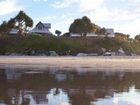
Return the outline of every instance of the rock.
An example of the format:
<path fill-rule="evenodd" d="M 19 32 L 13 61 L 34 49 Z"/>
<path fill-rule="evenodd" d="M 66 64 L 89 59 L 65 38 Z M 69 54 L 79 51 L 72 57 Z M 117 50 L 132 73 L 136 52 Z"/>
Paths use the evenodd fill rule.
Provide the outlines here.
<path fill-rule="evenodd" d="M 124 50 L 122 49 L 124 48 L 120 48 L 119 50 L 118 48 L 117 56 L 125 56 L 126 55 Z"/>
<path fill-rule="evenodd" d="M 109 52 L 106 52 L 105 51 L 104 56 L 110 56 L 113 55 Z"/>
<path fill-rule="evenodd" d="M 124 50 L 122 49 L 124 48 L 120 48 L 118 51 L 118 53 L 125 54 Z"/>
<path fill-rule="evenodd" d="M 101 48 L 102 52 L 105 52 L 107 50 L 105 48 Z"/>
<path fill-rule="evenodd" d="M 58 56 L 58 54 L 54 51 L 49 51 L 50 56 Z"/>
<path fill-rule="evenodd" d="M 85 53 L 79 53 L 75 56 L 81 57 L 82 56 L 87 56 L 87 54 Z"/>

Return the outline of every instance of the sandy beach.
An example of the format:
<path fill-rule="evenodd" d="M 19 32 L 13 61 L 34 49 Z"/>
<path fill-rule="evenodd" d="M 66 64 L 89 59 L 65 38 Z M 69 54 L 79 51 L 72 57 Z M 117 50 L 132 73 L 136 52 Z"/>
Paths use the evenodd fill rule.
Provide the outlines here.
<path fill-rule="evenodd" d="M 90 68 L 90 70 L 106 70 L 113 71 L 117 70 L 124 71 L 140 71 L 140 57 L 120 57 L 108 57 L 103 56 L 99 57 L 64 57 L 55 57 L 37 56 L 0 56 L 0 68 L 7 67 L 16 67 L 20 68 L 21 67 L 26 68 L 30 67 L 31 68 L 37 68 L 35 69 L 51 67 L 67 68 Z"/>

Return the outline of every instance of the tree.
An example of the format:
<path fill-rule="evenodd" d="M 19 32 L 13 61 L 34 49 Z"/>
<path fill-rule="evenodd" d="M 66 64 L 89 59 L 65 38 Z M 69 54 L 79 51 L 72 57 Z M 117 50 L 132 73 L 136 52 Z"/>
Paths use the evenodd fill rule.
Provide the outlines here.
<path fill-rule="evenodd" d="M 57 31 L 56 29 L 55 34 L 57 34 L 58 38 L 60 36 L 62 32 L 58 30 Z"/>
<path fill-rule="evenodd" d="M 12 18 L 7 22 L 7 26 L 9 29 L 13 29 L 11 28 L 15 27 L 15 20 L 16 19 Z"/>
<path fill-rule="evenodd" d="M 17 29 L 18 29 L 18 33 L 19 35 L 23 35 L 25 31 L 27 31 L 28 26 L 29 27 L 32 27 L 33 25 L 33 21 L 24 11 L 20 11 L 16 17 L 14 19 L 14 24 Z"/>
<path fill-rule="evenodd" d="M 106 35 L 107 33 L 106 34 L 106 29 L 104 27 L 100 29 L 99 34 L 102 35 Z"/>
<path fill-rule="evenodd" d="M 72 33 L 76 33 L 81 34 L 81 37 L 85 32 L 86 28 L 84 27 L 86 27 L 84 21 L 83 21 L 80 19 L 76 19 L 71 25 L 69 31 Z"/>
<path fill-rule="evenodd" d="M 85 15 L 82 19 L 82 20 L 85 24 L 84 23 L 85 27 L 85 33 L 92 32 L 93 32 L 93 24 L 92 24 L 90 19 L 86 16 Z"/>
<path fill-rule="evenodd" d="M 0 26 L 0 33 L 3 34 L 7 33 L 8 29 L 7 24 L 9 24 L 5 21 L 3 21 L 3 22 Z"/>
<path fill-rule="evenodd" d="M 99 28 L 96 24 L 92 23 L 90 19 L 86 16 L 85 16 L 80 19 L 75 19 L 73 23 L 70 25 L 69 32 L 72 33 L 77 33 L 82 35 L 80 36 L 85 36 L 87 33 L 94 32 Z"/>
<path fill-rule="evenodd" d="M 16 17 L 15 15 L 15 17 L 10 19 L 8 22 L 4 21 L 0 26 L 0 33 L 6 33 L 7 34 L 12 28 L 16 28 L 18 30 L 18 34 L 20 35 L 24 35 L 24 32 L 27 31 L 28 28 L 33 26 L 33 21 L 25 12 L 21 11 L 20 11 Z"/>
<path fill-rule="evenodd" d="M 3 22 L 0 26 L 0 33 L 4 34 L 8 34 L 8 32 L 15 26 L 14 23 L 15 25 L 15 21 L 12 17 L 7 23 L 7 21 L 3 21 Z"/>
<path fill-rule="evenodd" d="M 121 33 L 116 32 L 115 34 L 115 38 L 118 40 L 128 40 L 130 35 Z M 134 38 L 137 39 L 138 41 L 139 37 L 138 39 L 139 35 Z M 136 37 L 137 37 L 138 38 L 136 38 Z"/>
<path fill-rule="evenodd" d="M 70 34 L 71 33 L 67 32 L 63 34 L 62 37 L 70 37 Z"/>
<path fill-rule="evenodd" d="M 135 40 L 140 41 L 140 35 L 136 35 L 135 38 Z"/>

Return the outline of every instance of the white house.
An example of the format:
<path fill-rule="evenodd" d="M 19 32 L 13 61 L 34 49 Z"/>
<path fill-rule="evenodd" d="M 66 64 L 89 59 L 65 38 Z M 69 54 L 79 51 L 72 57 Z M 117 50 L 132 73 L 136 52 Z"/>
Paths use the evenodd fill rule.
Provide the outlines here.
<path fill-rule="evenodd" d="M 81 34 L 75 33 L 70 33 L 70 37 L 81 37 Z"/>
<path fill-rule="evenodd" d="M 114 29 L 110 28 L 107 28 L 106 31 L 108 37 L 115 37 Z M 87 32 L 86 37 L 106 37 L 106 35 L 99 35 L 94 32 L 90 33 L 88 33 Z M 70 37 L 81 37 L 81 35 L 76 33 L 70 33 Z"/>
<path fill-rule="evenodd" d="M 18 34 L 18 30 L 16 28 L 12 28 L 9 33 L 11 35 L 17 35 Z"/>
<path fill-rule="evenodd" d="M 97 37 L 98 35 L 94 33 L 96 32 L 91 32 L 93 33 L 87 33 L 86 37 L 87 36 L 88 37 Z"/>
<path fill-rule="evenodd" d="M 52 33 L 48 30 L 51 28 L 51 24 L 49 23 L 44 23 L 40 22 L 34 27 L 36 28 L 34 28 L 30 31 L 28 32 L 31 33 L 37 33 L 45 35 L 51 35 Z"/>

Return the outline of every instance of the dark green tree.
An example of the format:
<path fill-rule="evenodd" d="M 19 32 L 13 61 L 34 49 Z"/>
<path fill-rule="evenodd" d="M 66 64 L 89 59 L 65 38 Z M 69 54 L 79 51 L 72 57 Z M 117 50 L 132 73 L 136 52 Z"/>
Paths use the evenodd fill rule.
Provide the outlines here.
<path fill-rule="evenodd" d="M 8 22 L 4 21 L 0 26 L 0 33 L 4 33 L 8 34 L 9 32 L 12 28 L 16 28 L 18 30 L 18 34 L 20 35 L 24 35 L 24 32 L 27 31 L 28 28 L 33 26 L 33 21 L 24 11 L 20 11 L 16 17 L 15 15 L 15 17 L 10 19 Z"/>
<path fill-rule="evenodd" d="M 28 28 L 33 26 L 33 21 L 24 11 L 20 11 L 16 17 L 14 19 L 15 23 L 14 21 L 15 25 L 15 26 L 18 30 L 19 35 L 23 35 L 24 33 L 27 29 Z"/>
<path fill-rule="evenodd" d="M 14 27 L 15 27 L 15 20 L 16 19 L 12 18 L 8 21 L 7 26 L 10 30 L 11 29 Z"/>
<path fill-rule="evenodd" d="M 90 19 L 86 16 L 85 15 L 82 19 L 83 23 L 84 22 L 85 27 L 84 31 L 85 29 L 85 33 L 92 32 L 93 32 L 93 24 L 92 24 Z"/>
<path fill-rule="evenodd" d="M 135 40 L 140 41 L 140 35 L 136 35 L 135 38 Z"/>
<path fill-rule="evenodd" d="M 107 35 L 106 29 L 104 27 L 100 29 L 96 32 L 96 34 L 103 35 Z"/>
<path fill-rule="evenodd" d="M 58 30 L 56 30 L 55 33 L 58 37 L 60 36 L 62 32 Z"/>
<path fill-rule="evenodd" d="M 63 34 L 62 37 L 70 37 L 70 34 L 71 33 L 67 32 Z"/>
<path fill-rule="evenodd" d="M 3 21 L 3 22 L 0 26 L 0 33 L 2 34 L 6 34 L 8 30 L 7 24 L 9 24 L 5 21 Z"/>
<path fill-rule="evenodd" d="M 71 25 L 69 29 L 70 32 L 72 33 L 76 33 L 81 34 L 81 37 L 86 31 L 86 25 L 82 19 L 78 19 L 74 20 L 74 21 Z"/>
<path fill-rule="evenodd" d="M 92 32 L 96 32 L 97 28 L 98 30 L 99 28 L 96 24 L 92 23 L 90 19 L 86 16 L 82 17 L 82 19 L 75 19 L 73 23 L 70 25 L 69 32 L 72 33 L 77 33 L 82 35 L 80 36 L 84 36 L 88 33 Z"/>

